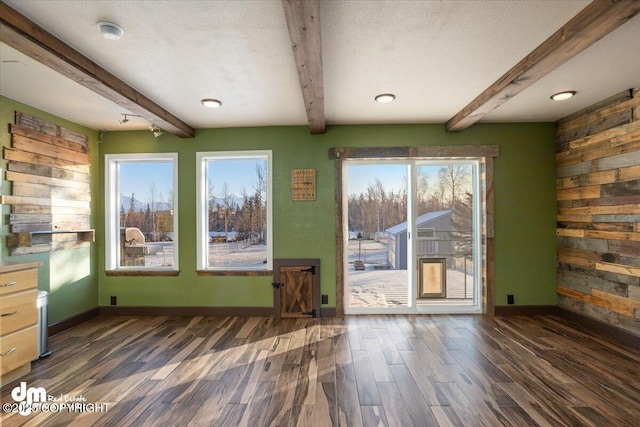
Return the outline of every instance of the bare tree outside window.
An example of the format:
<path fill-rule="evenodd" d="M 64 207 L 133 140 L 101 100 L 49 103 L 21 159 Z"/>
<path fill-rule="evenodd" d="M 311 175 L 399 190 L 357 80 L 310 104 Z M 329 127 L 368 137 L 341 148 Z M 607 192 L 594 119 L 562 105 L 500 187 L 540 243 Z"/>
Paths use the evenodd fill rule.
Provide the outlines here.
<path fill-rule="evenodd" d="M 109 243 L 107 264 L 112 268 L 177 268 L 175 239 L 176 235 L 176 214 L 174 210 L 174 200 L 176 181 L 175 167 L 177 158 L 175 153 L 163 154 L 136 154 L 108 155 L 109 168 L 107 192 L 109 196 L 107 200 L 108 215 L 112 215 L 113 211 L 117 212 L 117 220 L 108 222 L 116 225 L 113 230 L 109 230 Z M 117 188 L 120 194 L 114 194 Z"/>
<path fill-rule="evenodd" d="M 241 156 L 217 156 L 213 153 L 202 161 L 206 171 L 207 199 L 206 203 L 207 215 L 207 227 L 206 268 L 225 269 L 264 269 L 269 261 L 267 212 L 269 208 L 268 191 L 268 166 L 266 157 L 252 155 L 245 158 Z"/>

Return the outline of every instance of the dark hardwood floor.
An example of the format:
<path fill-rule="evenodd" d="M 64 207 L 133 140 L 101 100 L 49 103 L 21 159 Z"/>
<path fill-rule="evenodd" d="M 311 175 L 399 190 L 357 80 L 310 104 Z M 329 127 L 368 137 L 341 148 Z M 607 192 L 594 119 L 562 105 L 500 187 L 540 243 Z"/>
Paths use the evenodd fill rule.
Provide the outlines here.
<path fill-rule="evenodd" d="M 342 319 L 279 320 L 270 318 L 156 317 L 99 317 L 50 338 L 51 357 L 33 363 L 33 371 L 22 379 L 30 387 L 42 387 L 59 401 L 66 399 L 93 405 L 94 412 L 38 412 L 25 416 L 15 413 L 2 413 L 2 426 L 188 426 L 375 426 L 637 426 L 640 419 L 640 352 L 595 334 L 576 329 L 557 316 L 490 317 L 466 315 L 381 316 L 355 316 Z M 2 388 L 2 404 L 11 403 L 13 383 Z"/>

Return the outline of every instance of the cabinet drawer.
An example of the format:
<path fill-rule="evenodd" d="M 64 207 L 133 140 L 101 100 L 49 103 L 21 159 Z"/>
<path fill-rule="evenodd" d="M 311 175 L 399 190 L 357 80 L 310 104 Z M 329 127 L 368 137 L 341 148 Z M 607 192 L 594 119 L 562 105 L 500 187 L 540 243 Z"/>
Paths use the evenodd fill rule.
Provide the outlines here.
<path fill-rule="evenodd" d="M 0 274 L 0 296 L 5 294 L 17 292 L 30 289 L 37 289 L 38 272 L 37 269 L 30 269 L 26 270 L 23 270 Z"/>
<path fill-rule="evenodd" d="M 0 297 L 0 335 L 2 336 L 36 324 L 38 314 L 36 301 L 37 297 L 37 290 L 27 291 Z"/>
<path fill-rule="evenodd" d="M 36 326 L 11 334 L 4 336 L 0 338 L 0 374 L 4 374 L 36 359 L 37 353 L 37 326 Z"/>

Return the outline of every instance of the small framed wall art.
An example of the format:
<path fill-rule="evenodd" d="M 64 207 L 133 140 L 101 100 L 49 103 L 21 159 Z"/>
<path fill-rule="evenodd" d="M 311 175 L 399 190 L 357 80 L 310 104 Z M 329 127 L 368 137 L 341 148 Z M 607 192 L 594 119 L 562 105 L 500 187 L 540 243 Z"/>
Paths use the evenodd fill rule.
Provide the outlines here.
<path fill-rule="evenodd" d="M 316 169 L 292 169 L 292 201 L 316 201 Z"/>

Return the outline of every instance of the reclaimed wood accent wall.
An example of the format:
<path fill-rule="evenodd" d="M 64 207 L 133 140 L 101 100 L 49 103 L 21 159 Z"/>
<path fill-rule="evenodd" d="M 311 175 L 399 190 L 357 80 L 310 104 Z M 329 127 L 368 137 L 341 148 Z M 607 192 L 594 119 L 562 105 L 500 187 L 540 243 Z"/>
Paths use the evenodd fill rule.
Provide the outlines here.
<path fill-rule="evenodd" d="M 557 124 L 556 153 L 557 167 L 557 242 L 558 264 L 557 289 L 560 306 L 604 322 L 611 325 L 640 335 L 640 89 L 636 88 L 621 93 L 584 110 L 560 120 Z"/>
<path fill-rule="evenodd" d="M 11 205 L 11 212 L 9 220 L 11 234 L 6 241 L 12 255 L 18 255 L 84 247 L 95 240 L 94 230 L 90 229 L 91 200 L 90 187 L 90 158 L 87 136 L 16 111 L 15 125 L 11 125 L 12 145 L 4 148 L 4 159 L 8 161 L 6 180 L 12 181 L 12 194 L 0 196 L 0 203 Z"/>

